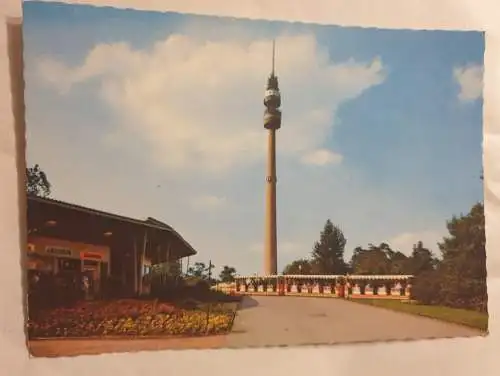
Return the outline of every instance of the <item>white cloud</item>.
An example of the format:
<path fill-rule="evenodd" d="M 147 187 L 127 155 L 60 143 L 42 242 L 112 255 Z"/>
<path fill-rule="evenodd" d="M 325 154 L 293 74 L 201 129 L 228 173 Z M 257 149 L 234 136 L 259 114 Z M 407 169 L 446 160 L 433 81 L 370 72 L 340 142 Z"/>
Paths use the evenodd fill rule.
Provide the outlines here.
<path fill-rule="evenodd" d="M 418 241 L 422 241 L 424 246 L 432 251 L 436 256 L 440 255 L 437 243 L 442 241 L 444 234 L 438 231 L 427 230 L 429 231 L 413 232 L 407 232 L 401 233 L 393 237 L 387 241 L 392 249 L 400 251 L 406 255 L 410 255 L 412 251 L 413 247 Z"/>
<path fill-rule="evenodd" d="M 464 102 L 468 102 L 476 100 L 482 96 L 483 86 L 483 67 L 480 65 L 468 65 L 470 66 L 459 67 L 454 69 L 453 75 L 460 87 L 460 91 L 458 95 L 459 100 Z"/>
<path fill-rule="evenodd" d="M 218 209 L 227 205 L 227 199 L 223 197 L 220 197 L 212 195 L 203 195 L 195 197 L 191 201 L 191 205 L 194 209 L 203 210 L 209 210 Z"/>
<path fill-rule="evenodd" d="M 336 164 L 341 163 L 343 158 L 342 155 L 336 153 L 326 149 L 318 149 L 310 152 L 304 155 L 301 160 L 305 164 L 315 165 L 322 166 L 332 164 Z"/>
<path fill-rule="evenodd" d="M 90 81 L 99 83 L 102 99 L 115 116 L 117 138 L 107 135 L 108 139 L 129 140 L 135 144 L 142 142 L 154 161 L 161 166 L 179 172 L 199 172 L 220 173 L 257 162 L 264 157 L 266 141 L 262 122 L 263 108 L 262 99 L 270 64 L 271 42 L 267 40 L 257 40 L 250 43 L 231 41 L 201 41 L 187 36 L 172 35 L 149 50 L 135 50 L 125 43 L 96 45 L 80 65 L 72 67 L 48 58 L 39 61 L 38 70 L 41 77 L 64 93 L 76 85 Z M 357 97 L 369 88 L 382 82 L 386 78 L 382 63 L 378 58 L 368 63 L 351 60 L 336 64 L 329 61 L 327 51 L 318 46 L 313 36 L 284 36 L 277 39 L 277 64 L 283 98 L 283 125 L 278 138 L 278 152 L 287 156 L 315 163 L 330 163 L 340 161 L 340 156 L 322 149 L 324 141 L 332 130 L 334 114 L 339 104 Z"/>

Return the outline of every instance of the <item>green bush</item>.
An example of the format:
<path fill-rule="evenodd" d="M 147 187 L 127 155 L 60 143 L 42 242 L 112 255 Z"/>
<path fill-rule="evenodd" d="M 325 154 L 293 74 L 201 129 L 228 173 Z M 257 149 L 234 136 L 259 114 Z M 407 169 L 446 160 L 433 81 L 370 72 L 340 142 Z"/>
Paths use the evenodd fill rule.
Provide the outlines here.
<path fill-rule="evenodd" d="M 152 286 L 150 297 L 165 301 L 187 302 L 191 301 L 206 302 L 230 302 L 237 301 L 241 298 L 235 296 L 231 296 L 219 291 L 212 290 L 208 281 L 200 278 L 190 277 L 186 279 L 178 278 L 175 280 L 167 280 L 164 284 Z"/>
<path fill-rule="evenodd" d="M 424 272 L 413 281 L 413 283 L 410 294 L 411 294 L 411 299 L 417 301 L 422 304 L 430 305 L 442 303 L 441 288 L 441 278 L 438 272 L 434 270 L 430 271 Z"/>

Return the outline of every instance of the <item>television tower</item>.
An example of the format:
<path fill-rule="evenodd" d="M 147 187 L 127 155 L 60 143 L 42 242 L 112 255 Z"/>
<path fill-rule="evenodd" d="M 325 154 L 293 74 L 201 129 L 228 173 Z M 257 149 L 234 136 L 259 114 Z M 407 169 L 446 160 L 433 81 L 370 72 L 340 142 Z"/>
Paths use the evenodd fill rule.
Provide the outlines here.
<path fill-rule="evenodd" d="M 266 189 L 265 228 L 264 259 L 264 275 L 277 275 L 277 230 L 276 207 L 276 186 L 277 182 L 276 169 L 276 132 L 281 126 L 281 97 L 278 84 L 278 79 L 275 73 L 275 43 L 273 39 L 272 62 L 272 70 L 267 82 L 267 86 L 264 99 L 264 105 L 266 108 L 264 114 L 264 128 L 268 130 L 268 139 Z"/>

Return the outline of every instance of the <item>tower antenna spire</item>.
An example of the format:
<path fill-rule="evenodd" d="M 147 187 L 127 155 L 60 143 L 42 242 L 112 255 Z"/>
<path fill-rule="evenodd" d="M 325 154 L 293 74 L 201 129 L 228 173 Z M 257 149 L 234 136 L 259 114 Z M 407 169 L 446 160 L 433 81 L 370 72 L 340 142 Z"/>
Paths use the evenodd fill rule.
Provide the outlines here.
<path fill-rule="evenodd" d="M 274 77 L 275 73 L 275 39 L 273 39 L 272 46 L 272 74 Z"/>

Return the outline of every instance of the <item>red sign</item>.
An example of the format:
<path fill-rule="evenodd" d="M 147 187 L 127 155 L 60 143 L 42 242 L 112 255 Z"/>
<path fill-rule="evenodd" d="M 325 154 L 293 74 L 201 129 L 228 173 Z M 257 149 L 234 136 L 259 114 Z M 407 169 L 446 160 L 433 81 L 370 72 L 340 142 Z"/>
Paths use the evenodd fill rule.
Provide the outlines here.
<path fill-rule="evenodd" d="M 102 255 L 98 253 L 86 252 L 82 252 L 80 255 L 81 258 L 84 259 L 98 259 L 98 260 L 102 259 Z"/>

